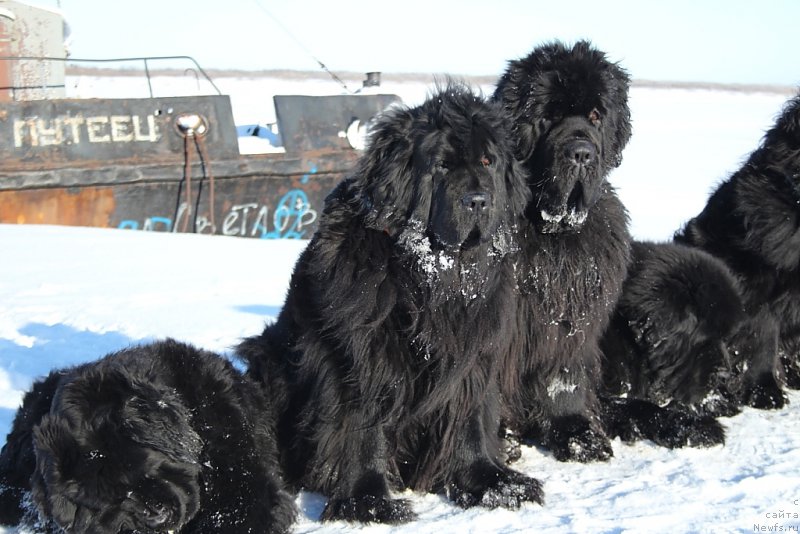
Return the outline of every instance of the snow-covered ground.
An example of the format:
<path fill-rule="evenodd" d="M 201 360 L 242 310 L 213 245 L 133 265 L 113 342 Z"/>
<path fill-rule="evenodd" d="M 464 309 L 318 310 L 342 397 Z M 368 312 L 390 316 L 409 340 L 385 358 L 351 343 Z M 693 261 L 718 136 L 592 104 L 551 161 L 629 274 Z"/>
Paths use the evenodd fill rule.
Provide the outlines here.
<path fill-rule="evenodd" d="M 93 229 L 0 225 L 0 436 L 7 431 L 23 390 L 50 369 L 93 359 L 132 343 L 169 336 L 227 354 L 241 337 L 257 333 L 280 309 L 293 263 L 306 242 L 264 240 Z M 400 527 L 321 524 L 316 520 L 324 505 L 322 496 L 303 493 L 298 498 L 302 513 L 295 532 L 422 533 L 459 532 L 490 533 L 537 532 L 777 532 L 800 528 L 800 393 L 791 393 L 789 407 L 778 412 L 747 411 L 723 422 L 729 430 L 726 446 L 705 450 L 666 451 L 646 442 L 630 445 L 614 442 L 615 457 L 609 463 L 588 465 L 559 463 L 547 452 L 527 447 L 516 467 L 543 480 L 547 504 L 514 511 L 458 510 L 437 495 L 410 495 L 420 520 Z M 634 233 L 641 238 L 666 239 L 688 218 L 700 210 L 711 187 L 732 171 L 755 146 L 789 94 L 699 90 L 634 88 L 631 97 L 635 132 L 621 167 L 611 176 L 631 214 Z M 298 92 L 317 94 L 338 91 L 328 82 L 324 83 L 225 79 L 216 82 L 231 95 L 237 123 L 271 122 L 271 94 Z M 428 88 L 419 83 L 384 87 L 410 103 L 419 103 Z M 103 80 L 75 82 L 72 89 L 102 88 Z M 113 96 L 101 91 L 79 96 Z"/>

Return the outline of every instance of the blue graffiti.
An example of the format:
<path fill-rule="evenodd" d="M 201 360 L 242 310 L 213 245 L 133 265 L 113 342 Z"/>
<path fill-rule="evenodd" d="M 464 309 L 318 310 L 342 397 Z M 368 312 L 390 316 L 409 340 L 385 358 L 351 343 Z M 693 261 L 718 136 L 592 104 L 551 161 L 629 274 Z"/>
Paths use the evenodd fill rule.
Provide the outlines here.
<path fill-rule="evenodd" d="M 271 214 L 269 206 L 256 203 L 233 205 L 222 219 L 220 226 L 212 225 L 206 216 L 198 216 L 195 223 L 197 233 L 219 233 L 230 236 L 240 236 L 259 237 L 263 239 L 307 239 L 307 231 L 317 219 L 317 212 L 312 208 L 305 192 L 299 189 L 293 189 L 282 196 Z M 118 228 L 122 229 L 167 232 L 176 232 L 181 225 L 175 222 L 170 217 L 152 216 L 144 219 L 142 224 L 136 220 L 128 219 L 120 221 Z M 190 216 L 188 209 L 182 204 L 177 218 L 179 222 Z"/>
<path fill-rule="evenodd" d="M 270 217 L 270 206 L 254 202 L 246 202 L 229 206 L 223 217 L 216 217 L 216 223 L 212 224 L 207 215 L 197 215 L 193 220 L 195 232 L 236 236 L 259 237 L 263 239 L 301 239 L 306 238 L 307 229 L 317 220 L 317 212 L 312 208 L 305 192 L 300 189 L 292 189 L 281 197 Z M 192 217 L 192 209 L 182 202 L 175 218 L 156 216 L 147 217 L 142 221 L 127 219 L 121 221 L 117 227 L 121 229 L 168 232 L 175 232 L 185 227 L 188 218 Z M 299 180 L 301 184 L 307 184 L 318 171 L 318 167 L 312 162 L 308 171 Z"/>
<path fill-rule="evenodd" d="M 294 189 L 285 194 L 278 203 L 273 216 L 273 223 L 275 230 L 271 232 L 262 232 L 262 239 L 277 239 L 281 238 L 292 239 L 302 239 L 306 232 L 304 228 L 316 221 L 317 213 L 311 207 L 306 193 L 298 189 Z M 265 230 L 261 224 L 261 230 Z"/>
<path fill-rule="evenodd" d="M 154 216 L 153 217 L 149 217 L 144 220 L 143 229 L 145 231 L 158 231 L 171 232 L 172 230 L 173 222 L 171 218 Z M 139 230 L 139 221 L 127 219 L 126 220 L 122 220 L 118 226 L 119 229 Z M 163 229 L 158 228 L 158 225 L 163 225 Z"/>
<path fill-rule="evenodd" d="M 311 176 L 312 175 L 317 173 L 317 166 L 312 164 L 310 171 L 302 176 L 300 181 L 303 185 L 308 183 Z"/>

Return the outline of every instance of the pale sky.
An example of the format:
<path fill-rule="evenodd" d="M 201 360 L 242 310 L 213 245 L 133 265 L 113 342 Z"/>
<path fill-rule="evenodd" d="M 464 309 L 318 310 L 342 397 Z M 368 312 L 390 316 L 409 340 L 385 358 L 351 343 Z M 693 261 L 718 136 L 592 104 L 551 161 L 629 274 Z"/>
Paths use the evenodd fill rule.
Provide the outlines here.
<path fill-rule="evenodd" d="M 33 0 L 28 3 L 63 10 L 72 31 L 71 56 L 94 58 L 154 55 L 191 55 L 205 68 L 235 68 L 251 70 L 282 68 L 309 70 L 318 69 L 314 56 L 334 71 L 424 72 L 499 75 L 508 60 L 524 56 L 534 45 L 557 38 L 569 42 L 586 37 L 629 71 L 634 78 L 651 80 L 800 85 L 800 0 L 490 0 L 402 0 L 391 2 L 375 0 L 138 0 L 130 2 L 105 0 Z"/>

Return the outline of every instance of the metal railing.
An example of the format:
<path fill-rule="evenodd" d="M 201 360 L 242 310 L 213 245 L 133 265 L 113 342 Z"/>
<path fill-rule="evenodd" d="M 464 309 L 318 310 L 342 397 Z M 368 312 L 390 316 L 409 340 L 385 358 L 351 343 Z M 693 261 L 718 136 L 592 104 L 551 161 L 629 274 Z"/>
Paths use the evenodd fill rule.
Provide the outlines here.
<path fill-rule="evenodd" d="M 156 61 L 168 61 L 185 60 L 191 62 L 195 68 L 195 73 L 199 73 L 214 89 L 218 95 L 223 94 L 206 72 L 193 57 L 189 56 L 180 55 L 178 56 L 154 56 L 99 59 L 79 58 L 68 57 L 66 58 L 35 56 L 0 56 L 0 61 L 49 61 L 69 63 L 103 63 L 142 62 L 144 67 L 144 71 L 147 81 L 150 98 L 154 97 L 151 79 L 150 63 Z M 65 85 L 44 85 L 34 87 L 28 86 L 16 86 L 0 87 L 0 90 L 12 90 L 61 88 Z"/>

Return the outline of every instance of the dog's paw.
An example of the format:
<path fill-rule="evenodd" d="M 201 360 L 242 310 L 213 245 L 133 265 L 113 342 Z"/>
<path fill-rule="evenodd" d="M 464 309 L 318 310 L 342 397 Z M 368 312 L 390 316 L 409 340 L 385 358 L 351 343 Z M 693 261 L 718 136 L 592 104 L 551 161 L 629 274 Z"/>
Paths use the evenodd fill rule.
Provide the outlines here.
<path fill-rule="evenodd" d="M 544 500 L 544 495 L 540 481 L 515 471 L 508 471 L 503 474 L 495 485 L 487 489 L 481 498 L 479 505 L 488 508 L 500 508 L 517 509 L 524 503 L 529 502 L 543 504 Z"/>
<path fill-rule="evenodd" d="M 350 522 L 396 524 L 407 523 L 417 518 L 408 500 L 386 498 L 369 495 L 356 497 L 342 498 L 333 498 L 328 501 L 320 518 L 323 521 L 341 520 Z"/>
<path fill-rule="evenodd" d="M 788 400 L 784 392 L 776 381 L 770 376 L 757 382 L 745 388 L 742 401 L 746 405 L 759 409 L 766 410 L 775 410 L 783 408 L 786 404 Z"/>
<path fill-rule="evenodd" d="M 700 414 L 678 405 L 666 408 L 649 401 L 636 399 L 605 399 L 604 404 L 604 416 L 607 429 L 612 436 L 618 436 L 628 443 L 646 438 L 660 446 L 670 448 L 693 447 L 709 447 L 724 443 L 725 435 L 724 427 L 712 416 L 705 414 Z"/>
<path fill-rule="evenodd" d="M 609 439 L 603 431 L 593 427 L 587 418 L 579 415 L 556 417 L 552 422 L 546 445 L 550 448 L 557 460 L 562 461 L 576 461 L 580 462 L 607 461 L 613 457 L 613 450 Z"/>
<path fill-rule="evenodd" d="M 716 418 L 719 417 L 732 417 L 741 413 L 741 404 L 736 396 L 725 391 L 715 391 L 696 405 L 691 408 L 698 413 Z"/>
<path fill-rule="evenodd" d="M 663 425 L 659 425 L 651 439 L 658 445 L 670 448 L 694 447 L 698 448 L 711 447 L 725 443 L 725 431 L 723 425 L 713 417 L 706 415 L 695 415 L 687 413 L 671 411 Z"/>
<path fill-rule="evenodd" d="M 540 481 L 515 471 L 508 470 L 496 472 L 491 484 L 483 488 L 477 489 L 467 489 L 453 483 L 446 486 L 446 494 L 455 504 L 462 508 L 468 508 L 480 506 L 492 509 L 497 508 L 517 509 L 525 502 L 544 504 L 544 495 Z"/>
<path fill-rule="evenodd" d="M 785 356 L 780 359 L 784 368 L 786 386 L 790 389 L 796 390 L 800 388 L 800 357 L 791 358 L 787 356 Z"/>

